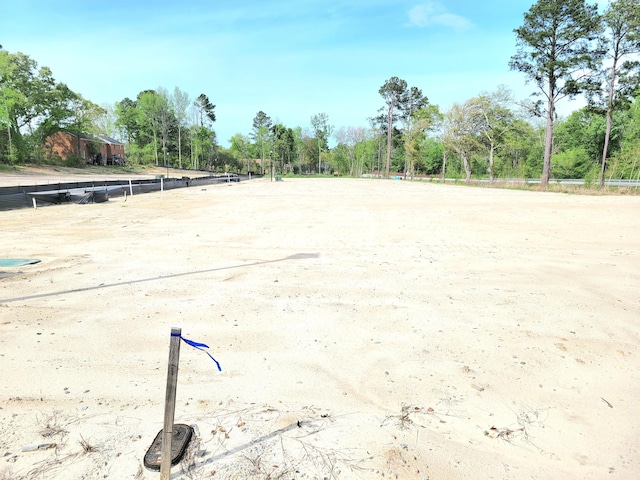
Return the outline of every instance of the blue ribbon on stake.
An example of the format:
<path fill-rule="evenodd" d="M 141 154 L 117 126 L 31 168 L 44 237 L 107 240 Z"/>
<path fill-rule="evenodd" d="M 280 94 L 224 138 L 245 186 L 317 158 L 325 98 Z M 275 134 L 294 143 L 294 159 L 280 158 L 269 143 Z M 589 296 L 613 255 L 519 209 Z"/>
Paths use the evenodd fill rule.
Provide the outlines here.
<path fill-rule="evenodd" d="M 203 348 L 209 348 L 209 346 L 203 343 L 196 342 L 191 340 L 187 339 L 180 334 L 171 333 L 171 336 L 179 337 L 182 340 L 187 344 L 197 349 L 202 351 L 208 355 L 216 364 L 219 371 L 222 371 L 221 367 L 218 361 L 208 352 Z"/>

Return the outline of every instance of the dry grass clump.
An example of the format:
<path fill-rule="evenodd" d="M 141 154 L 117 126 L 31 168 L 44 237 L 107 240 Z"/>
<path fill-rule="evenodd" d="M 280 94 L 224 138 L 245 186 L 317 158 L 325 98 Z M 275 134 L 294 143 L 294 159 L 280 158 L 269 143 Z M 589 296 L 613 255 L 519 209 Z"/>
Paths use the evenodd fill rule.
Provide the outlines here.
<path fill-rule="evenodd" d="M 527 407 L 522 407 L 516 416 L 516 425 L 511 425 L 504 427 L 499 427 L 492 426 L 488 429 L 484 431 L 484 435 L 490 438 L 502 440 L 511 443 L 518 441 L 531 445 L 541 451 L 543 450 L 533 443 L 531 433 L 533 427 L 543 424 L 546 418 L 547 410 L 539 409 L 534 409 Z"/>
<path fill-rule="evenodd" d="M 217 413 L 213 419 L 215 423 L 208 438 L 201 436 L 196 426 L 188 449 L 181 463 L 182 473 L 191 480 L 211 478 L 258 480 L 291 480 L 306 478 L 338 479 L 343 471 L 363 471 L 363 463 L 372 457 L 359 458 L 351 449 L 340 448 L 333 442 L 327 442 L 325 432 L 336 419 L 328 413 L 322 413 L 314 407 L 306 407 L 300 412 L 283 412 L 267 406 L 253 406 L 248 408 L 224 413 Z"/>

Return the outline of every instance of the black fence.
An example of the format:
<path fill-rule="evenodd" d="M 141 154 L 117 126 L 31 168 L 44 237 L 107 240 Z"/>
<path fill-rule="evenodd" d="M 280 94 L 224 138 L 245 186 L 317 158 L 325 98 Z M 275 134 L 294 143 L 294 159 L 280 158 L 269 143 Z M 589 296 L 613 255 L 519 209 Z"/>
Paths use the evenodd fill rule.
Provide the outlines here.
<path fill-rule="evenodd" d="M 0 187 L 0 211 L 38 206 L 72 203 L 82 204 L 106 202 L 112 196 L 127 194 L 140 194 L 187 187 L 223 183 L 238 182 L 249 178 L 248 176 L 233 174 L 191 178 L 187 177 L 177 178 L 163 178 L 136 180 L 112 180 L 81 182 L 70 182 L 23 186 Z"/>

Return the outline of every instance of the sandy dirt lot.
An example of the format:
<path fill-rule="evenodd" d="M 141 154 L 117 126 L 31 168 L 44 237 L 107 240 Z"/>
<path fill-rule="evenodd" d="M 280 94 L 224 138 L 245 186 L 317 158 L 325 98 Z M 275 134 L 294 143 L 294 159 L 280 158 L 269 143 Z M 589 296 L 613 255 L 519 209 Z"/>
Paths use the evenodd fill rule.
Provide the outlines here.
<path fill-rule="evenodd" d="M 172 469 L 172 479 L 603 479 L 640 479 L 640 198 L 584 196 L 433 185 L 398 181 L 287 179 L 279 183 L 262 180 L 115 198 L 104 204 L 60 206 L 0 212 L 0 258 L 38 258 L 40 264 L 0 269 L 0 479 L 156 479 L 160 474 L 143 468 L 143 455 L 162 426 L 170 329 L 181 326 L 184 337 L 208 344 L 222 371 L 203 353 L 182 343 L 175 422 L 193 425 L 196 433 L 182 462 Z M 56 444 L 47 450 L 23 451 L 23 446 Z"/>

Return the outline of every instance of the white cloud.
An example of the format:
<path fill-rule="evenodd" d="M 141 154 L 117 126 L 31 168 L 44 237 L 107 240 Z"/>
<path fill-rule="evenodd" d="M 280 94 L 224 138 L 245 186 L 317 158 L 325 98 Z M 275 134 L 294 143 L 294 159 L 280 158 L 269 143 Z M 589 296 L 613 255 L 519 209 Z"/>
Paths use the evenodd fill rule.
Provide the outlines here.
<path fill-rule="evenodd" d="M 473 25 L 471 21 L 462 16 L 447 12 L 443 6 L 435 2 L 427 2 L 413 7 L 408 13 L 410 25 L 418 27 L 441 26 L 452 28 L 456 30 L 463 30 L 471 28 Z"/>

